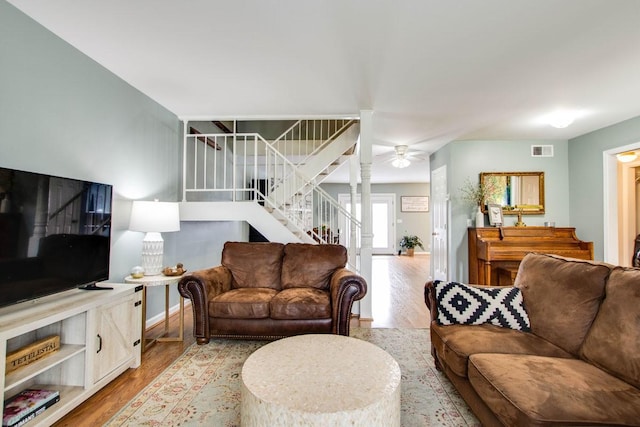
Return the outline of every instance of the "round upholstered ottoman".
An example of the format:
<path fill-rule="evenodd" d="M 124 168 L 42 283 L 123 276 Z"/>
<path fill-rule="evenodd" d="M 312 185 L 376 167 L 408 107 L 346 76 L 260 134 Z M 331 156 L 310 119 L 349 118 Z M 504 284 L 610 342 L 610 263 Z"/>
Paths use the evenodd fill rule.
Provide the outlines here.
<path fill-rule="evenodd" d="M 375 345 L 358 339 L 337 335 L 325 335 L 316 334 L 291 337 L 267 344 L 249 356 L 242 369 L 241 425 L 246 427 L 253 426 L 299 425 L 312 426 L 370 426 L 375 425 L 400 426 L 400 391 L 401 373 L 397 362 L 387 353 Z"/>

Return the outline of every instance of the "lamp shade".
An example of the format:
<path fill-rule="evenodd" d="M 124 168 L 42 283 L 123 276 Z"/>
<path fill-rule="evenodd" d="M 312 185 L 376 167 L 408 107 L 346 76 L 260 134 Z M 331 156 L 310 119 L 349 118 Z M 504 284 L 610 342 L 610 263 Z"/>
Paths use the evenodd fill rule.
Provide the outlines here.
<path fill-rule="evenodd" d="M 172 232 L 180 230 L 179 209 L 178 203 L 172 202 L 146 201 L 134 201 L 133 203 L 129 229 L 133 231 L 146 232 Z"/>

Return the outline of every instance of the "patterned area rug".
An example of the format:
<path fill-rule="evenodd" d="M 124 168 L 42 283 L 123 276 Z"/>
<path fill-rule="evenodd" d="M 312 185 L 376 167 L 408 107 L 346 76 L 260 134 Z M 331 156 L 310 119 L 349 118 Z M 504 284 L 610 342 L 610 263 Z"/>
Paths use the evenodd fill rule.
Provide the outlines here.
<path fill-rule="evenodd" d="M 248 356 L 267 342 L 260 341 L 213 340 L 207 345 L 199 346 L 194 344 L 180 357 L 106 424 L 106 426 L 240 426 L 240 376 L 242 365 Z M 444 375 L 436 370 L 430 352 L 429 329 L 370 329 L 360 328 L 351 330 L 351 336 L 368 341 L 380 347 L 393 356 L 400 366 L 402 375 L 401 392 L 401 424 L 406 427 L 421 426 L 480 426 L 478 421 Z"/>

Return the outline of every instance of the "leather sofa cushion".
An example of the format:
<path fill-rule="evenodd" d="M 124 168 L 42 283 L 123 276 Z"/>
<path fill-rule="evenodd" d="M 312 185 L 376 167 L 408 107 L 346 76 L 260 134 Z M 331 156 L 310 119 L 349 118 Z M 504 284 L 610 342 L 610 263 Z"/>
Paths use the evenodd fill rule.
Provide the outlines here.
<path fill-rule="evenodd" d="M 277 294 L 276 290 L 268 288 L 242 288 L 238 289 L 234 289 L 216 296 L 209 301 L 209 317 L 230 318 L 255 319 L 270 318 L 270 311 L 269 304 L 273 297 Z"/>
<path fill-rule="evenodd" d="M 638 425 L 640 418 L 640 390 L 594 366 L 579 359 L 565 359 L 526 355 L 490 354 L 477 354 L 470 357 L 469 380 L 482 399 L 504 424 L 510 426 L 518 426 L 615 425 Z"/>
<path fill-rule="evenodd" d="M 604 295 L 605 284 L 612 267 L 606 264 L 589 261 L 565 258 L 553 255 L 527 254 L 521 263 L 514 285 L 522 290 L 524 303 L 531 325 L 531 332 L 559 346 L 577 357 L 581 346 L 597 312 Z"/>
<path fill-rule="evenodd" d="M 640 388 L 640 314 L 640 270 L 628 268 L 616 268 L 612 272 L 606 286 L 606 296 L 582 347 L 582 357 L 618 377 Z"/>
<path fill-rule="evenodd" d="M 570 358 L 572 355 L 551 343 L 530 333 L 509 329 L 487 324 L 481 325 L 455 325 L 441 326 L 435 322 L 431 322 L 431 340 L 441 361 L 451 369 L 456 375 L 467 378 L 468 360 L 471 355 L 477 353 L 502 353 L 525 354 Z"/>
<path fill-rule="evenodd" d="M 312 288 L 291 288 L 280 291 L 271 301 L 270 306 L 271 318 L 283 320 L 296 319 L 316 319 L 331 318 L 331 306 L 329 294 L 328 292 Z"/>
<path fill-rule="evenodd" d="M 243 242 L 225 242 L 222 254 L 222 265 L 229 269 L 232 275 L 232 288 L 269 288 L 280 290 L 281 286 L 280 278 L 282 261 L 284 250 L 284 245 L 280 243 L 264 242 L 253 243 Z"/>
<path fill-rule="evenodd" d="M 340 245 L 326 244 L 328 245 L 312 245 L 296 243 L 288 243 L 284 249 L 284 258 L 282 264 L 282 289 L 293 288 L 308 287 L 325 290 L 329 289 L 331 276 L 337 269 L 345 267 L 347 260 L 347 253 L 346 248 Z"/>

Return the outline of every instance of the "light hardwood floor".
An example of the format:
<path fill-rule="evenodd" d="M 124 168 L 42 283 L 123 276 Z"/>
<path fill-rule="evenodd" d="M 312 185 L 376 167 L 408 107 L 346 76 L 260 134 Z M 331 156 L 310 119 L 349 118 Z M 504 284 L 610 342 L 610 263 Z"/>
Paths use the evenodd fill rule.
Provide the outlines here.
<path fill-rule="evenodd" d="M 353 320 L 352 326 L 383 328 L 426 328 L 429 324 L 429 313 L 424 303 L 423 294 L 424 283 L 429 279 L 429 255 L 416 255 L 415 257 L 399 256 L 374 256 L 372 266 L 372 285 L 373 291 L 372 306 L 373 322 Z M 185 342 L 161 342 L 150 346 L 142 356 L 142 365 L 137 369 L 130 369 L 97 393 L 58 422 L 54 426 L 99 426 L 105 423 L 175 360 L 195 341 L 192 334 L 192 315 L 189 307 L 185 312 L 184 332 Z M 172 316 L 170 324 L 170 334 L 177 335 L 179 324 L 177 316 Z M 162 324 L 149 330 L 150 337 L 161 332 Z"/>

